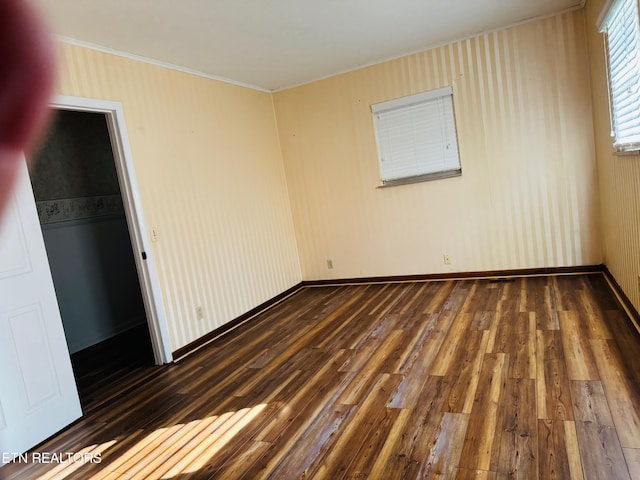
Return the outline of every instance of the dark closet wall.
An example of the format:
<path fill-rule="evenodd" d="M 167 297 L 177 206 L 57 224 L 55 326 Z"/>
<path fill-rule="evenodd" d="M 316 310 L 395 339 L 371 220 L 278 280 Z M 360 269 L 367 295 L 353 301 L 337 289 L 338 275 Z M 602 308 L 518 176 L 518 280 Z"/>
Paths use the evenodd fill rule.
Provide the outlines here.
<path fill-rule="evenodd" d="M 30 175 L 57 295 L 70 351 L 74 353 L 146 321 L 126 221 L 105 116 L 101 114 L 65 111 L 58 111 L 47 136 L 30 167 Z"/>

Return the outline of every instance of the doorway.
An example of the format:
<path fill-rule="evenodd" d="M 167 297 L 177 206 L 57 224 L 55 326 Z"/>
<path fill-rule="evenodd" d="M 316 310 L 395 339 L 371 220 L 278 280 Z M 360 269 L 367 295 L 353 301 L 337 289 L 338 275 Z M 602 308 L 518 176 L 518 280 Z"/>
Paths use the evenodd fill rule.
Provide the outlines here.
<path fill-rule="evenodd" d="M 19 163 L 16 189 L 0 225 L 0 362 L 6 369 L 0 377 L 0 443 L 7 452 L 25 452 L 78 419 L 82 413 L 59 309 L 26 162 Z M 130 243 L 139 282 L 155 364 L 161 365 L 172 361 L 168 332 L 160 287 L 153 254 L 149 249 L 149 237 L 141 207 L 136 178 L 122 107 L 116 102 L 58 95 L 50 104 L 55 109 L 92 112 L 105 114 L 126 220 L 129 227 Z M 2 457 L 0 465 L 9 461 Z"/>
<path fill-rule="evenodd" d="M 126 292 L 136 291 L 137 299 L 134 306 L 123 310 L 121 305 L 112 312 L 131 311 L 131 315 L 121 316 L 119 326 L 104 328 L 108 323 L 103 324 L 99 332 L 94 332 L 93 341 L 74 339 L 74 344 L 69 346 L 74 358 L 74 364 L 81 362 L 88 366 L 102 364 L 95 361 L 105 352 L 121 352 L 112 357 L 125 364 L 127 355 L 144 345 L 151 345 L 151 356 L 147 355 L 144 360 L 160 365 L 172 362 L 172 357 L 165 315 L 153 253 L 149 249 L 146 225 L 141 209 L 136 177 L 122 107 L 120 103 L 79 97 L 57 96 L 51 104 L 52 108 L 66 116 L 77 115 L 92 115 L 94 123 L 102 123 L 100 128 L 105 132 L 102 150 L 109 150 L 110 167 L 116 169 L 107 174 L 103 167 L 96 175 L 103 191 L 94 206 L 87 198 L 57 203 L 58 211 L 38 212 L 42 216 L 50 215 L 59 219 L 64 217 L 73 206 L 76 210 L 82 207 L 85 215 L 98 210 L 107 215 L 99 221 L 76 218 L 75 223 L 84 224 L 80 229 L 94 239 L 93 250 L 128 250 L 129 258 L 114 260 L 113 264 L 120 265 L 128 263 L 129 272 L 135 272 L 136 278 L 128 276 Z M 52 225 L 49 230 L 55 232 L 51 236 L 69 250 L 69 244 L 59 240 L 66 238 L 64 233 Z M 111 262 L 95 258 L 87 261 L 113 271 Z M 136 382 L 137 374 L 118 381 L 129 386 Z M 108 376 L 100 374 L 106 389 L 113 394 L 114 389 L 109 389 Z M 121 225 L 116 236 L 112 236 L 112 230 L 117 224 Z M 88 379 L 87 383 L 96 385 L 95 376 Z M 127 331 L 131 334 L 123 338 L 119 334 Z M 47 206 L 55 208 L 50 204 L 42 204 L 42 208 Z M 119 194 L 114 193 L 114 183 Z M 82 390 L 82 380 L 77 380 Z M 55 173 L 50 173 L 51 178 L 55 178 Z"/>
<path fill-rule="evenodd" d="M 105 113 L 55 110 L 47 136 L 30 163 L 29 172 L 52 276 L 81 402 L 85 411 L 103 399 L 105 390 L 113 389 L 120 380 L 154 364 L 154 357 L 137 273 Z"/>

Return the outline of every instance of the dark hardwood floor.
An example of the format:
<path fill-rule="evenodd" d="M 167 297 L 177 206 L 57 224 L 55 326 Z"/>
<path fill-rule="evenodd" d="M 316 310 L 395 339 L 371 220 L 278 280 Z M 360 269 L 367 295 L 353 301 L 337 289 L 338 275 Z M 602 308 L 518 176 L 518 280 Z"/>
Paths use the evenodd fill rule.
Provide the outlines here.
<path fill-rule="evenodd" d="M 125 392 L 154 375 L 158 371 L 154 367 L 154 357 L 147 324 L 142 324 L 95 345 L 75 353 L 71 357 L 72 364 L 83 412 L 87 414 Z"/>
<path fill-rule="evenodd" d="M 0 471 L 6 479 L 252 479 L 429 478 L 483 479 L 640 479 L 640 336 L 619 306 L 601 274 L 518 278 L 505 281 L 465 280 L 304 288 L 258 317 L 171 366 L 156 367 L 154 376 L 94 407 L 86 417 L 34 450 L 38 452 L 84 452 L 101 463 L 11 464 Z"/>

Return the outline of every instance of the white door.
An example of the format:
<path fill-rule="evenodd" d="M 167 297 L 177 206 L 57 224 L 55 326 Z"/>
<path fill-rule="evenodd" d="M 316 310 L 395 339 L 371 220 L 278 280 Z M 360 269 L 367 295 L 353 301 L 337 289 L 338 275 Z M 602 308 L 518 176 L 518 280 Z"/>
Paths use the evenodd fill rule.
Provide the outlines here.
<path fill-rule="evenodd" d="M 0 449 L 1 465 L 7 462 L 10 455 L 24 452 L 60 430 L 80 417 L 82 413 L 50 270 L 26 165 L 23 160 L 16 189 L 0 220 Z"/>

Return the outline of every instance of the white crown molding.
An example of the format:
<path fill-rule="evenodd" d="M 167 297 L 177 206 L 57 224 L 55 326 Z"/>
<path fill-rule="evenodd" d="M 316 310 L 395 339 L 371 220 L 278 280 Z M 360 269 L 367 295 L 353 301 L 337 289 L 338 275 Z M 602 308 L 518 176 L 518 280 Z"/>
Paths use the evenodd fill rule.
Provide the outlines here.
<path fill-rule="evenodd" d="M 133 60 L 150 64 L 157 66 L 222 82 L 266 93 L 272 93 L 271 90 L 220 76 L 210 74 L 196 70 L 142 56 L 137 55 L 103 46 L 63 36 L 56 35 L 55 39 L 60 42 L 105 53 L 122 57 Z"/>

